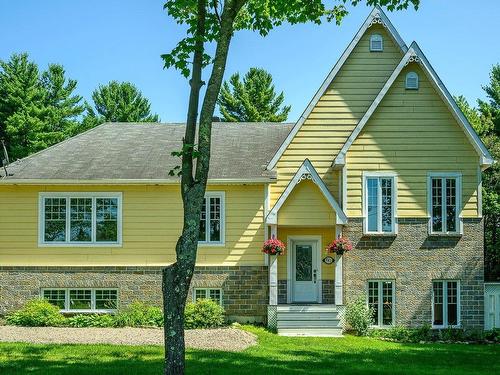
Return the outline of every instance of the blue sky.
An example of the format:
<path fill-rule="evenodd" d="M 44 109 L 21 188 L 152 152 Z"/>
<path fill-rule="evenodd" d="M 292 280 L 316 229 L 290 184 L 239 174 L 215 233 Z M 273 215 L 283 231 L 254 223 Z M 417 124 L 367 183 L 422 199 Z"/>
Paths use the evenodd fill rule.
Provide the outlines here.
<path fill-rule="evenodd" d="M 151 101 L 153 110 L 166 122 L 185 120 L 188 95 L 187 81 L 175 70 L 164 70 L 160 55 L 170 50 L 183 35 L 182 29 L 173 22 L 162 9 L 163 1 L 155 0 L 46 0 L 0 0 L 0 59 L 5 60 L 14 52 L 27 52 L 43 69 L 51 62 L 63 64 L 69 77 L 79 80 L 77 92 L 87 99 L 98 85 L 113 80 L 132 81 Z M 481 87 L 488 82 L 488 74 L 493 64 L 500 63 L 500 44 L 498 40 L 498 16 L 500 12 L 500 0 L 484 0 L 473 4 L 468 0 L 422 0 L 420 9 L 389 13 L 389 17 L 408 45 L 416 40 L 452 94 L 463 94 L 471 101 L 485 97 Z M 253 32 L 238 32 L 232 42 L 226 76 L 238 71 L 244 73 L 252 66 L 263 67 L 272 73 L 277 90 L 285 92 L 286 103 L 293 105 L 288 121 L 296 121 L 371 9 L 361 5 L 352 9 L 340 27 L 334 24 L 283 26 L 264 38 Z"/>

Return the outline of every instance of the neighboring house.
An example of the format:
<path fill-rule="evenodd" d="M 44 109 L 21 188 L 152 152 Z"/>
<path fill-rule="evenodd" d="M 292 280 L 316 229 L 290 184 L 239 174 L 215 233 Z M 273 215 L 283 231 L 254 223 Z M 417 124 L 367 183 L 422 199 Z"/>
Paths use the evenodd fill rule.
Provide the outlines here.
<path fill-rule="evenodd" d="M 482 328 L 484 323 L 483 230 L 481 206 L 481 172 L 494 162 L 416 43 L 407 46 L 380 8 L 373 10 L 309 104 L 297 123 L 214 123 L 212 155 L 208 189 L 202 215 L 197 267 L 192 284 L 192 298 L 211 298 L 223 304 L 230 319 L 266 321 L 284 334 L 337 335 L 345 303 L 362 294 L 374 309 L 376 326 L 432 324 L 436 328 L 455 326 Z M 161 305 L 161 268 L 175 259 L 175 244 L 182 227 L 182 208 L 178 180 L 167 173 L 180 161 L 169 153 L 180 148 L 184 128 L 183 124 L 105 124 L 10 165 L 0 183 L 0 313 L 4 313 L 37 296 L 44 296 L 67 312 L 111 311 L 136 299 Z M 341 234 L 353 241 L 354 249 L 331 264 L 324 263 L 326 245 Z M 286 254 L 277 258 L 261 253 L 262 242 L 273 235 L 287 244 Z"/>

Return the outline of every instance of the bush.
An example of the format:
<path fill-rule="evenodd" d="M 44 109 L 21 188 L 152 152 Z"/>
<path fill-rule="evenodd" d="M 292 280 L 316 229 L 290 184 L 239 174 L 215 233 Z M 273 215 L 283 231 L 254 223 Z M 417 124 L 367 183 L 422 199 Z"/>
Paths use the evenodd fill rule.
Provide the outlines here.
<path fill-rule="evenodd" d="M 151 306 L 141 302 L 134 302 L 117 313 L 114 317 L 115 326 L 120 327 L 128 326 L 131 327 L 163 327 L 163 314 L 162 309 L 154 306 Z"/>
<path fill-rule="evenodd" d="M 373 310 L 367 306 L 364 298 L 361 296 L 355 300 L 347 304 L 345 317 L 347 322 L 356 333 L 360 336 L 366 336 L 368 332 L 369 327 L 373 321 Z"/>
<path fill-rule="evenodd" d="M 401 342 L 409 342 L 414 343 L 424 341 L 431 341 L 436 340 L 430 325 L 426 324 L 418 328 L 413 329 L 402 326 L 398 326 L 386 329 L 378 329 L 370 331 L 370 336 L 375 337 L 388 339 Z"/>
<path fill-rule="evenodd" d="M 224 323 L 224 317 L 225 313 L 224 308 L 215 302 L 209 299 L 201 299 L 194 303 L 187 303 L 185 311 L 185 328 L 188 329 L 221 327 Z"/>
<path fill-rule="evenodd" d="M 6 320 L 8 324 L 20 326 L 40 327 L 49 326 L 59 326 L 64 325 L 66 319 L 60 312 L 58 307 L 51 304 L 47 301 L 42 299 L 35 299 L 26 303 L 24 307 L 17 311 L 6 316 Z"/>
<path fill-rule="evenodd" d="M 80 314 L 74 316 L 67 319 L 67 324 L 72 327 L 82 328 L 83 327 L 115 327 L 115 318 L 111 315 L 102 315 L 94 314 L 88 315 Z"/>
<path fill-rule="evenodd" d="M 440 339 L 444 341 L 465 341 L 465 334 L 463 329 L 459 328 L 447 328 L 440 330 Z"/>

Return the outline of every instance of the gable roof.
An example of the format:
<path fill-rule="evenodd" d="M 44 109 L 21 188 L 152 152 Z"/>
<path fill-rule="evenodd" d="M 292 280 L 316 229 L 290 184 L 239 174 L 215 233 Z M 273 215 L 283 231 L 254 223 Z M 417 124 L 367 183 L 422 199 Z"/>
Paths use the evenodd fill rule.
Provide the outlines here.
<path fill-rule="evenodd" d="M 334 168 L 341 166 L 345 164 L 345 157 L 347 152 L 370 118 L 388 91 L 403 69 L 408 63 L 413 62 L 419 63 L 425 73 L 442 99 L 448 107 L 466 135 L 468 139 L 480 157 L 480 165 L 486 167 L 493 163 L 493 158 L 462 112 L 458 107 L 455 101 L 442 82 L 419 47 L 417 43 L 413 42 L 410 47 L 381 90 L 353 131 L 336 157 L 333 163 Z"/>
<path fill-rule="evenodd" d="M 408 48 L 399 34 L 381 8 L 377 5 L 371 12 L 339 59 L 330 72 L 304 111 L 274 155 L 266 168 L 271 171 L 276 165 L 278 161 L 302 126 L 322 96 L 326 91 L 364 34 L 368 28 L 374 24 L 381 24 L 385 27 L 397 46 L 406 54 Z"/>
<path fill-rule="evenodd" d="M 69 181 L 95 183 L 112 183 L 125 182 L 129 183 L 152 182 L 177 183 L 179 179 L 168 175 L 169 170 L 180 163 L 180 159 L 171 155 L 172 151 L 180 150 L 185 130 L 185 124 L 135 123 L 106 123 L 11 164 L 6 168 L 10 175 L 0 179 L 0 183 L 61 183 Z M 276 176 L 265 169 L 269 156 L 273 154 L 291 129 L 292 124 L 272 123 L 214 123 L 212 130 L 212 146 L 209 179 L 229 181 L 269 181 Z M 0 176 L 5 174 L 2 168 Z"/>
<path fill-rule="evenodd" d="M 336 224 L 347 224 L 347 217 L 340 206 L 335 199 L 313 166 L 309 159 L 305 159 L 301 166 L 297 171 L 284 191 L 266 217 L 266 224 L 277 224 L 278 212 L 285 202 L 293 190 L 304 178 L 311 179 L 318 187 L 336 214 Z"/>

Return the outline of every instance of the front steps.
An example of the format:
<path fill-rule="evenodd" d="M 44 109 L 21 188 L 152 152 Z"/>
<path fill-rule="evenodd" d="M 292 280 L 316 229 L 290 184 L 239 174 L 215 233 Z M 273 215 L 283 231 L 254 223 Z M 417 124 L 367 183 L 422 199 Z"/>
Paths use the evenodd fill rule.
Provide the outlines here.
<path fill-rule="evenodd" d="M 342 328 L 338 314 L 338 311 L 335 305 L 323 305 L 319 304 L 315 305 L 277 305 L 277 330 L 279 335 L 286 336 L 306 336 L 329 337 L 342 337 Z"/>

